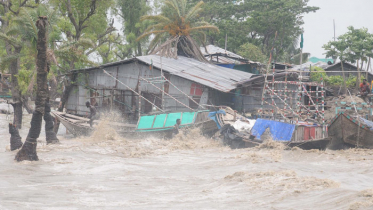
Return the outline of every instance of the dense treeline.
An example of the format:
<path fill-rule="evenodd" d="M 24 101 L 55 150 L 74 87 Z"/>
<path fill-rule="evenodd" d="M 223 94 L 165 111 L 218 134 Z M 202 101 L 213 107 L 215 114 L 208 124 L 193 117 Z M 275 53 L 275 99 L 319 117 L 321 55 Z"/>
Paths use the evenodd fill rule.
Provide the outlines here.
<path fill-rule="evenodd" d="M 210 0 L 203 2 L 199 0 L 190 0 L 186 1 L 178 0 L 50 0 L 0 0 L 0 68 L 2 72 L 11 74 L 11 90 L 15 112 L 14 124 L 21 126 L 22 122 L 22 106 L 27 103 L 27 98 L 34 98 L 36 82 L 37 29 L 35 23 L 39 16 L 46 16 L 49 22 L 48 29 L 48 43 L 47 61 L 50 65 L 51 70 L 48 76 L 48 82 L 51 89 L 51 99 L 61 97 L 60 111 L 64 108 L 65 99 L 75 79 L 68 74 L 71 70 L 115 61 L 135 56 L 145 55 L 150 52 L 149 46 L 153 49 L 167 39 L 167 33 L 159 36 L 159 40 L 154 41 L 154 36 L 147 36 L 137 39 L 143 34 L 158 26 L 154 23 L 162 21 L 152 18 L 140 18 L 146 16 L 152 16 L 161 14 L 171 18 L 175 12 L 171 5 L 181 5 L 180 11 L 192 11 L 198 6 L 197 14 L 185 14 L 185 17 L 191 15 L 194 29 L 199 30 L 199 25 L 213 29 L 214 25 L 220 30 L 208 30 L 203 33 L 192 33 L 191 36 L 199 36 L 197 40 L 199 45 L 213 44 L 221 47 L 225 47 L 225 41 L 227 36 L 227 49 L 234 52 L 239 52 L 250 60 L 265 61 L 273 45 L 276 49 L 275 54 L 277 61 L 291 62 L 300 53 L 298 49 L 298 37 L 302 33 L 303 15 L 310 12 L 315 12 L 320 8 L 308 6 L 308 0 L 244 0 L 240 1 Z"/>

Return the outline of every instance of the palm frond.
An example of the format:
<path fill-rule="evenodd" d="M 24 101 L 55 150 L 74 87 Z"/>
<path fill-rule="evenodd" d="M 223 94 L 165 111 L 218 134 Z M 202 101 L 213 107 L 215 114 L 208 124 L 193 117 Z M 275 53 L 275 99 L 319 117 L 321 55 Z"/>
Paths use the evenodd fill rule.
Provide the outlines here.
<path fill-rule="evenodd" d="M 187 0 L 180 0 L 179 5 L 180 3 L 180 6 L 181 16 L 185 17 L 186 15 L 187 4 Z"/>
<path fill-rule="evenodd" d="M 161 34 L 158 34 L 154 37 L 150 43 L 148 48 L 148 52 L 150 52 L 154 50 L 156 46 L 161 40 L 163 38 L 164 34 L 160 33 Z"/>
<path fill-rule="evenodd" d="M 207 25 L 205 26 L 201 26 L 195 27 L 188 29 L 189 33 L 200 30 L 210 30 L 214 31 L 219 32 L 219 31 L 218 27 L 211 25 Z"/>
<path fill-rule="evenodd" d="M 181 17 L 180 11 L 179 9 L 177 0 L 168 0 L 164 2 L 166 3 L 164 4 L 168 5 L 174 9 L 174 13 L 175 11 L 178 15 L 178 17 Z"/>
<path fill-rule="evenodd" d="M 1 32 L 0 33 L 0 39 L 1 39 L 9 43 L 14 46 L 20 47 L 22 43 L 14 37 L 10 36 L 7 35 Z"/>
<path fill-rule="evenodd" d="M 147 15 L 148 16 L 143 16 L 139 19 L 142 21 L 146 20 L 150 20 L 161 23 L 161 22 L 166 23 L 171 23 L 172 21 L 168 18 L 162 15 L 157 15 L 153 16 Z"/>
<path fill-rule="evenodd" d="M 141 21 L 148 20 L 152 21 L 150 25 L 146 29 L 143 34 L 138 37 L 136 41 L 140 40 L 151 35 L 155 35 L 149 46 L 148 51 L 152 54 L 158 54 L 167 57 L 175 58 L 179 55 L 188 57 L 192 57 L 203 62 L 208 62 L 200 51 L 199 45 L 197 43 L 191 36 L 196 36 L 196 37 L 202 45 L 206 39 L 206 35 L 204 31 L 209 30 L 219 32 L 218 28 L 204 21 L 199 21 L 197 17 L 202 10 L 203 0 L 187 11 L 187 0 L 166 0 L 163 8 L 163 12 L 159 15 L 151 16 L 142 16 Z"/>
<path fill-rule="evenodd" d="M 139 41 L 144 38 L 152 34 L 158 34 L 163 33 L 168 31 L 164 30 L 155 30 L 153 31 L 149 31 L 151 32 L 144 33 L 135 40 L 138 41 Z"/>
<path fill-rule="evenodd" d="M 5 56 L 0 59 L 0 70 L 2 71 L 6 70 L 9 65 L 16 60 L 21 57 L 21 54 L 16 54 L 14 55 L 9 55 Z"/>
<path fill-rule="evenodd" d="M 205 2 L 201 1 L 198 3 L 191 9 L 190 10 L 186 16 L 185 20 L 186 19 L 188 21 L 189 21 L 194 18 L 195 18 L 195 15 L 199 13 L 201 11 L 201 7 L 204 3 Z"/>

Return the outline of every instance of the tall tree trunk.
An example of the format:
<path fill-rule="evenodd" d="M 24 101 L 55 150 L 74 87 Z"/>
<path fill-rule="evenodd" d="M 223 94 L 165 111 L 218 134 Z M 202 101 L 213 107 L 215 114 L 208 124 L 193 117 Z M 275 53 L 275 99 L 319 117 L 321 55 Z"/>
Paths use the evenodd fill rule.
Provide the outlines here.
<path fill-rule="evenodd" d="M 57 137 L 55 132 L 54 131 L 54 124 L 53 119 L 50 113 L 51 111 L 51 107 L 48 101 L 45 105 L 45 112 L 44 116 L 45 126 L 46 138 L 47 144 L 55 144 L 59 143 L 59 141 Z"/>
<path fill-rule="evenodd" d="M 341 65 L 342 73 L 343 81 L 343 85 L 342 94 L 347 94 L 347 93 L 346 78 L 344 70 L 344 63 L 342 60 Z"/>
<path fill-rule="evenodd" d="M 20 136 L 18 128 L 14 125 L 10 123 L 9 124 L 9 133 L 11 134 L 10 141 L 10 147 L 11 151 L 16 150 L 22 147 L 23 143 L 22 144 L 21 136 Z"/>
<path fill-rule="evenodd" d="M 23 103 L 23 107 L 25 108 L 28 113 L 28 114 L 32 114 L 33 112 L 33 110 L 28 103 L 28 97 L 21 97 L 23 98 L 23 102 L 21 103 Z"/>
<path fill-rule="evenodd" d="M 16 77 L 17 74 L 18 76 L 19 63 L 20 59 L 18 58 L 16 59 L 10 63 L 9 68 L 9 72 L 11 75 L 11 88 L 13 103 L 10 104 L 14 107 L 14 111 L 13 126 L 14 126 L 19 129 L 22 127 L 22 106 L 21 93 L 19 90 L 18 81 Z M 12 46 L 10 42 L 5 41 L 5 49 L 8 56 L 16 56 L 21 52 L 22 48 L 21 46 L 13 45 Z M 9 20 L 1 22 L 1 26 L 2 32 L 6 32 L 7 28 L 9 28 Z M 3 7 L 4 9 L 3 13 L 4 12 L 5 14 L 10 11 L 8 5 Z M 5 2 L 5 4 L 9 4 L 11 2 Z"/>
<path fill-rule="evenodd" d="M 142 43 L 138 42 L 138 47 L 137 45 L 138 51 L 137 56 L 142 56 L 142 49 L 141 44 Z"/>
<path fill-rule="evenodd" d="M 9 68 L 9 72 L 11 75 L 11 88 L 13 103 L 11 103 L 14 109 L 14 113 L 13 124 L 14 125 L 19 129 L 23 128 L 22 127 L 22 122 L 23 106 L 22 102 L 21 93 L 19 89 L 18 79 L 17 78 L 19 67 L 19 58 L 16 59 L 10 63 Z M 20 47 L 15 47 L 11 54 L 16 55 L 20 53 L 22 48 Z"/>
<path fill-rule="evenodd" d="M 41 131 L 42 119 L 45 109 L 46 103 L 48 99 L 48 90 L 47 77 L 48 73 L 47 56 L 47 26 L 48 22 L 46 17 L 39 17 L 39 19 L 36 23 L 38 30 L 37 50 L 38 50 L 36 65 L 37 67 L 37 92 L 35 104 L 35 109 L 31 121 L 31 127 L 25 142 L 22 147 L 22 148 L 17 154 L 15 158 L 18 161 L 28 160 L 31 161 L 37 161 L 38 157 L 36 151 L 37 143 L 37 139 L 39 136 Z"/>

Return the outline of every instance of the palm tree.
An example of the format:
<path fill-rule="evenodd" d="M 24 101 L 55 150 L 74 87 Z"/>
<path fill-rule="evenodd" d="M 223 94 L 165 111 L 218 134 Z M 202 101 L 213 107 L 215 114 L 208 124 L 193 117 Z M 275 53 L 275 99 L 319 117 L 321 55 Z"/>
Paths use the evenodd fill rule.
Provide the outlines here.
<path fill-rule="evenodd" d="M 202 10 L 203 1 L 201 1 L 191 8 L 187 9 L 187 0 L 166 0 L 161 14 L 152 16 L 145 16 L 141 17 L 141 21 L 148 20 L 152 21 L 152 23 L 137 40 L 138 41 L 151 35 L 155 35 L 149 46 L 149 50 L 150 54 L 158 54 L 162 56 L 175 58 L 179 55 L 194 58 L 198 60 L 206 62 L 206 60 L 200 50 L 199 46 L 193 37 L 201 43 L 204 43 L 206 36 L 205 31 L 208 30 L 219 32 L 218 28 L 202 20 L 199 20 L 199 14 Z"/>
<path fill-rule="evenodd" d="M 36 59 L 37 73 L 37 94 L 35 104 L 35 110 L 33 113 L 31 121 L 31 127 L 25 142 L 22 147 L 18 152 L 15 158 L 18 161 L 22 161 L 26 160 L 33 161 L 37 161 L 38 159 L 36 150 L 37 144 L 37 139 L 40 134 L 42 123 L 42 118 L 44 114 L 49 111 L 49 106 L 47 105 L 49 96 L 48 86 L 47 81 L 47 77 L 49 70 L 47 59 L 47 30 L 48 26 L 47 17 L 40 17 L 36 24 L 38 31 L 37 47 L 38 51 Z"/>

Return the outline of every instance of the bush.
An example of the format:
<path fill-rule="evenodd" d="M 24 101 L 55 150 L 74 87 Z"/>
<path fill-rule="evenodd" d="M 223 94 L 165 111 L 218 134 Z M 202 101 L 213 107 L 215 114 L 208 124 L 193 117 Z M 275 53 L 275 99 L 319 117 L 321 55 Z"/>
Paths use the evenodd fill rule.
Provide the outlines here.
<path fill-rule="evenodd" d="M 334 76 L 329 76 L 327 80 L 326 81 L 327 84 L 335 86 L 340 85 L 344 84 L 343 83 L 343 77 L 338 75 Z"/>
<path fill-rule="evenodd" d="M 328 80 L 328 77 L 326 73 L 323 68 L 317 67 L 312 67 L 311 70 L 310 76 L 310 80 L 316 82 L 321 82 L 321 76 L 325 82 L 326 81 Z"/>
<path fill-rule="evenodd" d="M 356 86 L 356 83 L 357 77 L 353 76 L 351 76 L 347 79 L 346 83 L 347 87 L 352 88 Z M 362 75 L 361 74 L 361 79 L 360 84 L 363 80 L 364 79 L 366 78 Z"/>
<path fill-rule="evenodd" d="M 322 68 L 318 67 L 312 67 L 310 75 L 310 80 L 316 82 L 321 82 L 321 75 L 323 78 L 323 80 L 325 83 L 326 84 L 334 86 L 338 86 L 343 85 L 343 77 L 338 75 L 332 76 L 327 76 L 326 72 Z M 354 88 L 356 84 L 357 77 L 355 76 L 351 76 L 346 79 L 346 86 L 349 88 Z M 361 77 L 361 83 L 365 78 L 362 74 Z"/>

